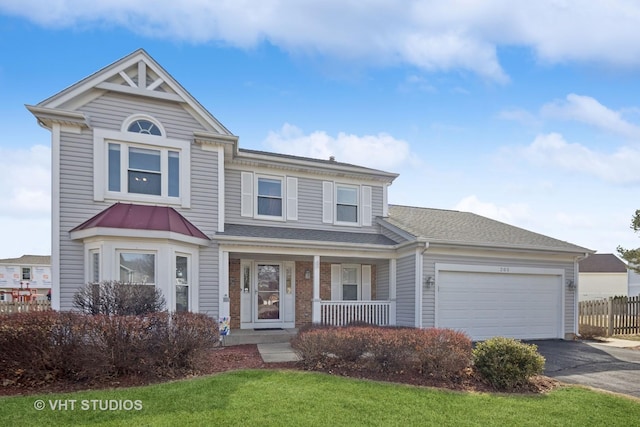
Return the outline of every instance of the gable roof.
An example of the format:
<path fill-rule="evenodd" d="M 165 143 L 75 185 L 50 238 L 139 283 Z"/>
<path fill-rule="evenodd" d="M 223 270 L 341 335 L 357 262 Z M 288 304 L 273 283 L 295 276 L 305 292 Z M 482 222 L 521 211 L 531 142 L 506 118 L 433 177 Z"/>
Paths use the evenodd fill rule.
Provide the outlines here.
<path fill-rule="evenodd" d="M 0 264 L 8 264 L 31 265 L 51 265 L 51 256 L 35 255 L 23 255 L 18 258 L 14 258 L 0 259 Z"/>
<path fill-rule="evenodd" d="M 232 134 L 162 67 L 143 49 L 139 49 L 118 60 L 41 102 L 34 106 L 26 106 L 29 110 L 37 116 L 46 114 L 48 110 L 70 114 L 74 109 L 71 105 L 72 101 L 79 98 L 91 90 L 96 89 L 152 97 L 187 104 L 213 130 L 221 135 L 232 136 Z"/>
<path fill-rule="evenodd" d="M 591 273 L 627 273 L 627 266 L 623 261 L 613 254 L 593 254 L 579 262 L 579 272 L 584 273 L 584 272 Z"/>
<path fill-rule="evenodd" d="M 74 232 L 96 228 L 106 228 L 163 231 L 176 233 L 195 238 L 209 240 L 209 238 L 195 226 L 171 207 L 140 205 L 120 203 L 116 203 L 78 226 L 70 231 Z"/>
<path fill-rule="evenodd" d="M 433 243 L 450 244 L 466 246 L 476 246 L 531 250 L 555 251 L 577 253 L 592 253 L 592 250 L 478 215 L 473 213 L 447 210 L 394 205 L 389 205 L 389 218 L 383 218 L 379 220 L 383 227 L 386 223 L 398 228 L 416 238 Z"/>

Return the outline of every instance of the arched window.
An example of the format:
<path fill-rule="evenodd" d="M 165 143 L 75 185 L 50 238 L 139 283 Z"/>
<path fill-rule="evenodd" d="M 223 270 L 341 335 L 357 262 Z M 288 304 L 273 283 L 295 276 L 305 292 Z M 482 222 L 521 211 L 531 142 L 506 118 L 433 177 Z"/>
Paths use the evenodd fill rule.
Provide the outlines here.
<path fill-rule="evenodd" d="M 139 119 L 134 121 L 128 126 L 127 131 L 137 133 L 152 135 L 158 136 L 162 136 L 162 133 L 159 127 L 154 123 L 149 120 L 143 119 Z"/>

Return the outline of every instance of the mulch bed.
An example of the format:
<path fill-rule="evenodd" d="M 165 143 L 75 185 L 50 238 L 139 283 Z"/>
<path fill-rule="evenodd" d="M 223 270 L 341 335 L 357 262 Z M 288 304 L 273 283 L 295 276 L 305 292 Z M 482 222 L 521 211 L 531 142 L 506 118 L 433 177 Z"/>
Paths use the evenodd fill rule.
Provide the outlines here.
<path fill-rule="evenodd" d="M 212 350 L 208 359 L 203 362 L 198 376 L 243 369 L 287 369 L 302 370 L 301 365 L 295 362 L 275 363 L 267 363 L 263 362 L 256 345 L 240 345 Z M 404 372 L 388 373 L 374 373 L 354 370 L 346 368 L 340 369 L 334 368 L 330 370 L 318 370 L 332 375 L 422 386 L 442 388 L 461 391 L 494 392 L 493 388 L 484 382 L 470 371 L 462 378 L 454 381 L 438 380 L 424 376 L 418 376 Z M 123 378 L 80 383 L 60 382 L 52 384 L 32 384 L 28 386 L 0 386 L 0 396 L 69 392 L 94 389 L 116 388 L 138 386 L 164 382 L 178 378 L 141 378 L 132 376 Z M 532 379 L 531 383 L 526 387 L 512 391 L 518 393 L 542 393 L 547 392 L 557 387 L 559 383 L 555 380 L 541 375 Z"/>

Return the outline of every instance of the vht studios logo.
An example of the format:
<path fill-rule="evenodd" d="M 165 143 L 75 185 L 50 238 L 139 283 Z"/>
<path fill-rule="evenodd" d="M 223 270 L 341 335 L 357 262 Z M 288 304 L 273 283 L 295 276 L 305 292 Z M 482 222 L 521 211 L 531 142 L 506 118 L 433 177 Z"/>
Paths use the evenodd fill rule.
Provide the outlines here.
<path fill-rule="evenodd" d="M 86 399 L 82 400 L 70 399 L 55 399 L 53 400 L 38 400 L 34 401 L 34 408 L 39 411 L 45 410 L 58 411 L 73 411 L 77 410 L 88 411 L 138 411 L 143 409 L 143 405 L 141 400 L 121 400 L 111 399 L 107 400 L 95 399 Z"/>

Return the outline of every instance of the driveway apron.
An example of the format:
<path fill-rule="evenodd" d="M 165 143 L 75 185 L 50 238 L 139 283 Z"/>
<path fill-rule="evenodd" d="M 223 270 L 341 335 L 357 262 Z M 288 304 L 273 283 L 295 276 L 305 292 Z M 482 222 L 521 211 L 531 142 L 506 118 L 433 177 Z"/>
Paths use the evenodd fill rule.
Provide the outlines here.
<path fill-rule="evenodd" d="M 567 383 L 584 385 L 640 398 L 640 350 L 612 347 L 600 344 L 575 341 L 546 340 L 544 341 L 526 341 L 538 345 L 538 351 L 546 358 L 545 375 Z"/>

